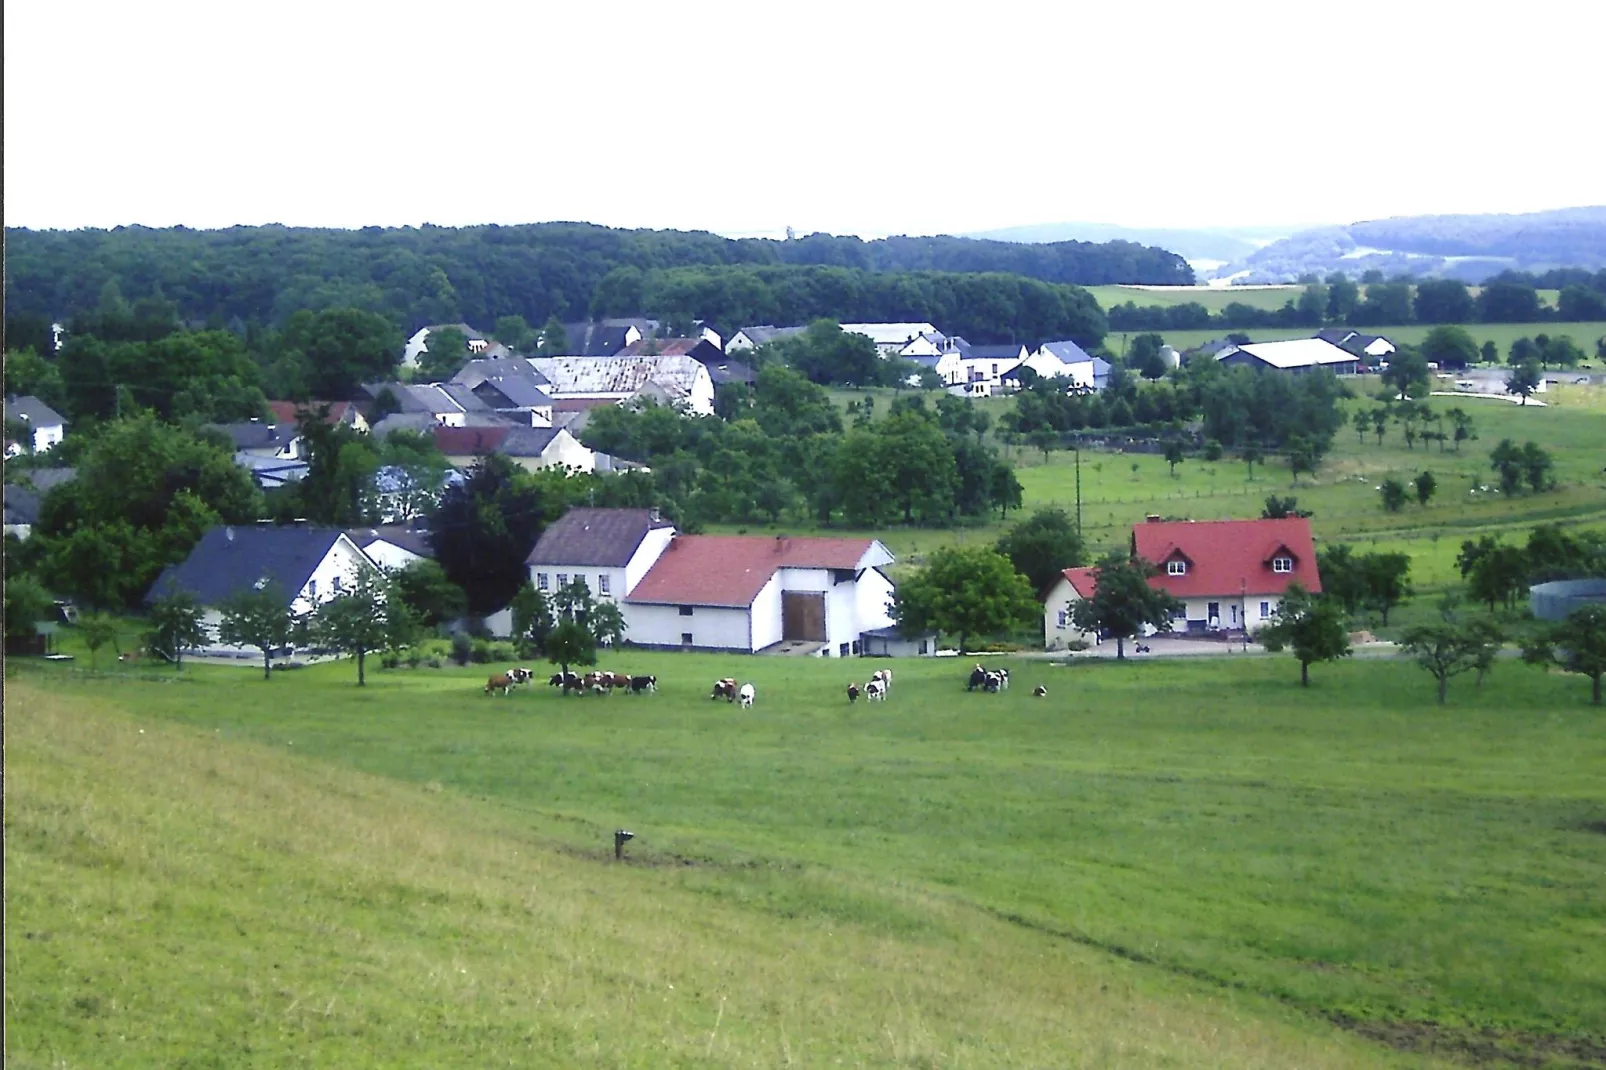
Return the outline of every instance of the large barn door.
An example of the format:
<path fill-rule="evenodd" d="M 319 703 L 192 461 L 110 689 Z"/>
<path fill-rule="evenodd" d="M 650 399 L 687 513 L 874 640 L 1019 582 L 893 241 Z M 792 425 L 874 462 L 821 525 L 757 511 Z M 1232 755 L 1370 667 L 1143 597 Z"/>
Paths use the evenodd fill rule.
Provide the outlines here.
<path fill-rule="evenodd" d="M 783 640 L 826 641 L 826 620 L 825 595 L 821 593 L 783 592 L 782 597 L 783 621 Z"/>

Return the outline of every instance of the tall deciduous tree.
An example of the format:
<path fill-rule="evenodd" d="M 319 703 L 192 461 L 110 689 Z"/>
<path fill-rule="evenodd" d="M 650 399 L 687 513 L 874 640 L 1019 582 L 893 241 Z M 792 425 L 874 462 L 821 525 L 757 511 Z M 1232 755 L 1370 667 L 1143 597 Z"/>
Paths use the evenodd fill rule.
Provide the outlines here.
<path fill-rule="evenodd" d="M 186 591 L 176 591 L 153 602 L 147 614 L 147 627 L 144 637 L 146 648 L 152 653 L 171 660 L 176 668 L 181 668 L 183 650 L 202 647 L 210 641 L 211 635 L 204 621 L 203 611 L 192 594 Z"/>
<path fill-rule="evenodd" d="M 1407 499 L 1407 491 L 1405 486 L 1400 480 L 1393 478 L 1386 478 L 1379 487 L 1382 504 L 1385 510 L 1389 512 L 1398 512 L 1403 506 Z"/>
<path fill-rule="evenodd" d="M 1437 680 L 1437 698 L 1440 705 L 1445 704 L 1449 679 L 1462 673 L 1476 671 L 1480 681 L 1491 665 L 1503 639 L 1497 624 L 1483 617 L 1461 622 L 1447 606 L 1440 621 L 1411 627 L 1403 633 L 1400 643 L 1401 651 L 1411 657 Z"/>
<path fill-rule="evenodd" d="M 1146 626 L 1159 630 L 1168 629 L 1174 617 L 1183 607 L 1181 602 L 1163 590 L 1150 586 L 1149 579 L 1157 574 L 1155 567 L 1144 559 L 1115 552 L 1102 560 L 1094 571 L 1095 589 L 1092 597 L 1079 600 L 1071 605 L 1074 624 L 1081 631 L 1108 634 L 1117 639 L 1117 660 L 1124 659 L 1124 641 L 1142 635 Z"/>
<path fill-rule="evenodd" d="M 424 380 L 434 381 L 448 379 L 457 373 L 469 359 L 468 338 L 460 329 L 450 326 L 431 329 L 426 339 L 426 349 L 419 359 L 419 373 Z"/>
<path fill-rule="evenodd" d="M 218 641 L 226 645 L 257 648 L 263 653 L 264 679 L 271 679 L 271 653 L 290 644 L 294 626 L 294 617 L 290 609 L 290 601 L 281 587 L 273 582 L 259 588 L 246 589 L 229 596 L 219 605 Z"/>
<path fill-rule="evenodd" d="M 545 526 L 563 514 L 568 502 L 552 492 L 550 483 L 524 475 L 505 455 L 493 454 L 478 460 L 462 483 L 445 491 L 431 523 L 434 553 L 450 579 L 465 591 L 470 613 L 482 614 L 496 611 L 506 605 L 527 579 L 525 560 Z"/>
<path fill-rule="evenodd" d="M 958 637 L 960 650 L 966 650 L 970 637 L 1001 635 L 1029 624 L 1039 614 L 1039 606 L 1028 582 L 1003 555 L 983 547 L 955 547 L 933 551 L 925 568 L 904 580 L 897 590 L 893 614 L 906 632 L 934 631 Z"/>
<path fill-rule="evenodd" d="M 1289 648 L 1301 665 L 1301 686 L 1308 686 L 1308 668 L 1311 663 L 1335 660 L 1351 653 L 1345 616 L 1341 606 L 1336 600 L 1312 596 L 1296 583 L 1287 588 L 1272 622 L 1258 632 L 1256 636 L 1268 651 L 1276 653 Z"/>
<path fill-rule="evenodd" d="M 1565 671 L 1587 676 L 1592 682 L 1592 703 L 1598 705 L 1602 702 L 1602 679 L 1606 674 L 1606 605 L 1584 605 L 1572 611 L 1564 621 L 1547 626 L 1523 648 L 1524 660 L 1534 664 L 1555 664 Z"/>
<path fill-rule="evenodd" d="M 1084 544 L 1070 515 L 1063 509 L 1041 509 L 1026 519 L 1018 522 L 997 541 L 996 550 L 1008 558 L 1015 569 L 1026 577 L 1033 590 L 1044 591 L 1067 569 L 1085 564 L 1086 554 Z"/>
<path fill-rule="evenodd" d="M 1425 471 L 1418 474 L 1413 481 L 1414 490 L 1419 504 L 1425 507 L 1434 495 L 1438 485 L 1435 477 L 1432 472 Z"/>
<path fill-rule="evenodd" d="M 1514 368 L 1506 380 L 1507 393 L 1519 395 L 1522 399 L 1522 404 L 1526 405 L 1529 397 L 1538 390 L 1542 374 L 1534 361 L 1525 361 Z"/>
<path fill-rule="evenodd" d="M 376 570 L 363 568 L 346 592 L 324 603 L 314 612 L 311 623 L 313 633 L 322 645 L 352 655 L 356 660 L 358 686 L 365 686 L 365 656 L 375 650 L 394 650 L 408 645 L 416 635 L 416 623 L 404 601 Z"/>
<path fill-rule="evenodd" d="M 1510 608 L 1527 585 L 1530 563 L 1524 548 L 1501 543 L 1496 537 L 1485 535 L 1475 542 L 1471 540 L 1464 541 L 1457 558 L 1457 564 L 1463 578 L 1467 581 L 1469 593 L 1475 600 L 1488 604 L 1492 613 L 1498 603 Z"/>
<path fill-rule="evenodd" d="M 1442 368 L 1461 368 L 1478 362 L 1480 353 L 1477 343 L 1465 329 L 1458 326 L 1445 325 L 1432 328 L 1419 344 L 1419 351 L 1425 360 L 1438 364 Z"/>

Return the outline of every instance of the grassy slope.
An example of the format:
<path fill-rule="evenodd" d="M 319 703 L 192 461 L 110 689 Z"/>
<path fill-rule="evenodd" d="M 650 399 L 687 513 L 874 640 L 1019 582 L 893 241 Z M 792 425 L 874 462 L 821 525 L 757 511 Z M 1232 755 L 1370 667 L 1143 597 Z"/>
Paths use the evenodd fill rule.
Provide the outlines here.
<path fill-rule="evenodd" d="M 1502 357 L 1508 353 L 1512 342 L 1519 337 L 1530 337 L 1542 333 L 1555 337 L 1570 336 L 1588 356 L 1593 356 L 1595 340 L 1606 335 L 1606 322 L 1583 322 L 1579 323 L 1519 324 L 1468 324 L 1464 327 L 1479 345 L 1488 339 L 1495 342 Z M 1231 328 L 1179 331 L 1160 331 L 1166 342 L 1182 351 L 1234 333 Z M 1413 324 L 1363 328 L 1365 332 L 1384 335 L 1396 343 L 1418 344 L 1431 329 L 1430 325 Z M 1254 328 L 1243 331 L 1256 342 L 1310 337 L 1315 331 L 1311 328 Z M 1135 332 L 1112 331 L 1106 336 L 1105 345 L 1114 353 L 1121 353 Z"/>
<path fill-rule="evenodd" d="M 1281 309 L 1290 300 L 1297 302 L 1305 287 L 1298 285 L 1259 288 L 1235 287 L 1149 287 L 1114 285 L 1086 287 L 1104 309 L 1129 302 L 1139 306 L 1173 306 L 1191 303 L 1201 304 L 1213 313 L 1222 311 L 1228 303 L 1237 303 L 1267 310 Z M 1541 305 L 1554 307 L 1559 295 L 1558 290 L 1538 290 Z M 1472 286 L 1471 291 L 1476 296 L 1480 288 Z"/>
<path fill-rule="evenodd" d="M 159 1012 L 210 1045 L 244 1027 L 254 1042 L 395 1045 L 416 1029 L 444 1051 L 449 1037 L 506 1047 L 528 1034 L 548 1053 L 619 1063 L 663 1051 L 698 1062 L 720 993 L 730 1000 L 721 1036 L 728 1061 L 780 1061 L 781 1039 L 826 1061 L 1162 1062 L 1156 1043 L 1183 1065 L 1342 1061 L 1354 1052 L 1290 1035 L 1257 999 L 1267 997 L 1383 1035 L 1542 1053 L 1585 1052 L 1606 1029 L 1606 906 L 1598 877 L 1606 867 L 1606 721 L 1585 705 L 1586 683 L 1503 664 L 1481 691 L 1459 680 L 1444 711 L 1430 705 L 1431 680 L 1406 664 L 1371 662 L 1317 668 L 1312 692 L 1300 692 L 1288 658 L 1123 666 L 1017 664 L 1017 687 L 1005 696 L 966 695 L 954 662 L 903 663 L 889 704 L 849 708 L 839 693 L 850 666 L 810 661 L 628 654 L 617 667 L 659 672 L 662 695 L 564 701 L 543 688 L 503 701 L 479 696 L 472 670 L 392 672 L 358 693 L 344 664 L 259 683 L 240 670 L 203 670 L 192 685 L 56 684 L 56 693 L 127 706 L 149 730 L 171 718 L 263 750 L 166 733 L 154 752 L 118 717 L 88 718 L 24 690 L 8 753 L 8 854 L 14 931 L 54 930 L 49 943 L 12 943 L 7 970 L 41 1001 L 11 1023 L 21 1053 L 81 1046 L 74 1000 L 91 997 L 122 1034 L 156 1010 L 111 1006 L 151 984 L 222 1006 Z M 638 830 L 638 857 L 701 861 L 647 872 L 595 866 L 609 828 Z M 439 801 L 343 775 L 298 770 L 266 748 L 445 790 Z M 704 681 L 734 670 L 758 683 L 760 708 L 748 716 L 705 698 Z M 1140 1025 L 1178 1013 L 1178 974 L 1214 993 L 1181 1028 Z M 261 964 L 297 954 L 295 982 L 276 986 Z M 668 982 L 701 994 L 694 1006 L 663 1006 Z M 626 1036 L 601 1027 L 624 1007 L 641 1016 Z M 104 956 L 109 940 L 133 942 L 136 962 Z M 208 964 L 200 979 L 170 966 L 197 956 Z M 1041 679 L 1053 697 L 1037 702 L 1026 691 Z M 1087 953 L 1106 948 L 1145 970 Z M 318 1020 L 338 991 L 336 1024 Z"/>
<path fill-rule="evenodd" d="M 1386 1051 L 1244 992 L 1223 992 L 995 917 L 968 900 L 859 855 L 863 873 L 800 861 L 822 851 L 780 837 L 772 805 L 749 816 L 730 809 L 731 776 L 706 780 L 660 808 L 610 799 L 641 770 L 674 783 L 719 764 L 706 729 L 731 713 L 698 706 L 703 730 L 687 728 L 694 706 L 669 698 L 608 709 L 648 730 L 667 709 L 682 729 L 622 734 L 579 702 L 473 701 L 468 679 L 444 675 L 360 694 L 331 672 L 262 684 L 238 670 L 200 670 L 198 683 L 38 687 L 11 681 L 6 694 L 6 1064 L 19 1067 L 904 1065 L 1357 1066 L 1394 1063 Z M 618 813 L 646 822 L 633 865 L 615 866 L 597 847 Z M 664 830 L 706 815 L 713 836 L 726 826 L 760 827 L 759 855 L 737 855 L 702 832 Z M 733 774 L 749 777 L 772 756 L 739 740 Z M 697 865 L 665 854 L 668 839 L 699 846 Z M 347 771 L 342 764 L 376 767 L 412 784 Z M 749 780 L 741 794 L 767 797 L 762 780 Z M 171 715 L 199 722 L 201 730 L 163 722 Z"/>

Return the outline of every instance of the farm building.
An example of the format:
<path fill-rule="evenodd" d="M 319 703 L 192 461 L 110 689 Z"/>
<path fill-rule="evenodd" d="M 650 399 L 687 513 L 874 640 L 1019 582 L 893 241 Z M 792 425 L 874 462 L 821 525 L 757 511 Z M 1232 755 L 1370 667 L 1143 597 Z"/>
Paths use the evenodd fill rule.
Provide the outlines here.
<path fill-rule="evenodd" d="M 881 570 L 894 558 L 876 539 L 680 535 L 653 510 L 576 508 L 547 529 L 527 559 L 532 586 L 548 592 L 582 578 L 595 596 L 619 602 L 627 624 L 627 642 L 644 646 L 755 652 L 787 640 L 806 645 L 824 656 L 849 656 L 864 652 L 866 634 L 893 624 L 888 612 L 893 586 Z"/>
<path fill-rule="evenodd" d="M 711 415 L 713 411 L 714 384 L 706 366 L 692 355 L 662 354 L 607 358 L 568 357 L 532 359 L 532 363 L 550 382 L 547 392 L 556 402 L 572 399 L 623 401 L 638 395 L 651 385 L 696 415 Z"/>
<path fill-rule="evenodd" d="M 1301 374 L 1323 367 L 1337 375 L 1357 375 L 1360 358 L 1321 338 L 1308 338 L 1271 342 L 1228 346 L 1217 353 L 1216 358 L 1220 363 L 1230 366 L 1245 366 Z"/>
<path fill-rule="evenodd" d="M 770 325 L 759 325 L 740 328 L 731 337 L 725 347 L 727 353 L 750 349 L 791 338 L 805 331 L 806 327 L 777 327 Z"/>
<path fill-rule="evenodd" d="M 1385 360 L 1396 351 L 1395 345 L 1385 337 L 1356 331 L 1346 328 L 1325 328 L 1317 332 L 1316 338 L 1330 343 L 1356 356 L 1363 365 L 1375 365 L 1380 361 Z"/>
<path fill-rule="evenodd" d="M 1149 583 L 1182 601 L 1182 610 L 1173 620 L 1171 632 L 1198 635 L 1257 630 L 1273 618 L 1289 585 L 1296 582 L 1313 594 L 1321 591 L 1312 534 L 1308 518 L 1204 521 L 1163 521 L 1155 518 L 1134 526 L 1130 544 L 1131 554 L 1150 562 L 1159 572 Z M 1092 596 L 1097 586 L 1092 569 L 1068 569 L 1045 595 L 1045 645 L 1055 650 L 1076 639 L 1087 639 L 1070 621 L 1070 610 L 1075 601 Z"/>

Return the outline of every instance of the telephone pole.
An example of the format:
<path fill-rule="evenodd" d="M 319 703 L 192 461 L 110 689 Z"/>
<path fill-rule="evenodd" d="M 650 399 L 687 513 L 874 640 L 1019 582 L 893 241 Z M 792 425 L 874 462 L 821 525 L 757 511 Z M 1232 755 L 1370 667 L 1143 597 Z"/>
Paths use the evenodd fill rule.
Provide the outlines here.
<path fill-rule="evenodd" d="M 1074 444 L 1073 448 L 1075 463 L 1076 523 L 1078 540 L 1081 540 L 1083 535 L 1082 524 L 1082 499 L 1080 469 L 1080 453 L 1079 444 Z"/>

